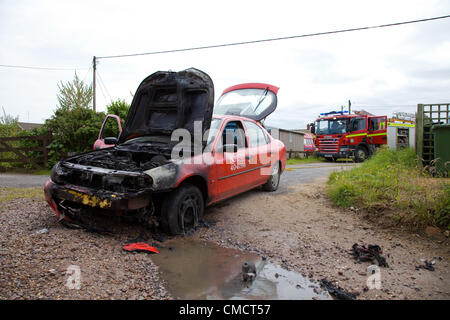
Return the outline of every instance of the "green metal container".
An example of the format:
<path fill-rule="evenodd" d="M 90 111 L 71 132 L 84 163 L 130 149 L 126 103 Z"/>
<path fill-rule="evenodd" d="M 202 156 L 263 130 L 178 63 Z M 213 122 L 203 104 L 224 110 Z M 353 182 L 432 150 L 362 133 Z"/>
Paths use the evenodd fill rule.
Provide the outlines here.
<path fill-rule="evenodd" d="M 450 124 L 437 124 L 432 126 L 432 132 L 434 136 L 434 157 L 436 161 L 435 164 L 437 174 L 443 176 L 450 176 Z"/>

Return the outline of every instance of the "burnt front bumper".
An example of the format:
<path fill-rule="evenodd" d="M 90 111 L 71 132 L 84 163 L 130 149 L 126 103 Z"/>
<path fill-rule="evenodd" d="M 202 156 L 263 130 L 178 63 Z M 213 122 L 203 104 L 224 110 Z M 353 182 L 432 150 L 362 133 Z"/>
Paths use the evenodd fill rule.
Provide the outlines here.
<path fill-rule="evenodd" d="M 143 208 L 149 205 L 151 201 L 151 192 L 145 190 L 133 193 L 120 193 L 103 190 L 98 190 L 86 187 L 82 187 L 68 184 L 62 185 L 56 184 L 50 178 L 45 184 L 44 189 L 46 200 L 55 212 L 59 215 L 59 211 L 58 204 L 63 200 L 94 208 L 96 208 L 116 211 L 133 210 Z"/>

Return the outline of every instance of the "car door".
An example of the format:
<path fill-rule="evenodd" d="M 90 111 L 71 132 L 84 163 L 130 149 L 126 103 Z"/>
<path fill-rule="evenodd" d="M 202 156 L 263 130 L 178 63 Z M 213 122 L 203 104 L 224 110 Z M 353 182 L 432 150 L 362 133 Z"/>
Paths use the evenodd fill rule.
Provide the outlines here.
<path fill-rule="evenodd" d="M 272 150 L 271 151 L 270 139 L 268 136 L 259 125 L 251 121 L 244 121 L 245 126 L 249 143 L 248 156 L 250 175 L 250 179 L 253 186 L 259 185 L 267 181 L 270 173 L 270 169 L 265 169 L 271 166 Z"/>
<path fill-rule="evenodd" d="M 252 183 L 249 178 L 251 173 L 248 170 L 248 143 L 242 122 L 239 120 L 224 121 L 221 133 L 216 138 L 217 140 L 214 153 L 214 160 L 216 168 L 217 179 L 215 183 L 216 187 L 217 200 L 224 199 L 240 193 L 249 189 Z M 237 144 L 237 149 L 234 151 L 230 145 Z"/>
<path fill-rule="evenodd" d="M 387 117 L 385 116 L 381 116 L 377 117 L 369 117 L 369 123 L 368 142 L 371 144 L 376 144 L 374 145 L 382 144 L 386 144 L 387 142 Z"/>
<path fill-rule="evenodd" d="M 122 131 L 121 120 L 119 116 L 112 114 L 108 114 L 103 122 L 99 132 L 98 139 L 94 142 L 93 149 L 96 150 L 113 146 L 114 145 L 109 145 L 104 143 L 104 137 L 113 137 L 118 138 Z"/>

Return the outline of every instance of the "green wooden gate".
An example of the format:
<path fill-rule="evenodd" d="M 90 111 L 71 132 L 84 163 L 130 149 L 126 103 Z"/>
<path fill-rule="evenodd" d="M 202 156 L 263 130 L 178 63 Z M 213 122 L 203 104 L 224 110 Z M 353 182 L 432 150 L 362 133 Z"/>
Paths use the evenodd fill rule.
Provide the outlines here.
<path fill-rule="evenodd" d="M 450 122 L 449 116 L 450 112 L 449 108 L 450 104 L 418 104 L 416 119 L 416 128 L 415 132 L 416 136 L 415 143 L 416 152 L 420 159 L 422 159 L 424 165 L 429 165 L 434 158 L 434 142 L 433 135 L 431 131 L 431 127 L 436 124 L 449 124 Z"/>

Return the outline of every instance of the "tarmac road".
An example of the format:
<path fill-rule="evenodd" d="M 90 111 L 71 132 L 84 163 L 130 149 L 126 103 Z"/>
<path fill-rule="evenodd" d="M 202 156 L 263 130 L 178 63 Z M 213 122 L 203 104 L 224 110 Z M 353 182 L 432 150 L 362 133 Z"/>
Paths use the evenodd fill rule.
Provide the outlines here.
<path fill-rule="evenodd" d="M 47 175 L 42 175 L 20 174 L 0 174 L 0 188 L 9 187 L 19 188 L 43 186 L 48 177 Z"/>
<path fill-rule="evenodd" d="M 287 166 L 285 172 L 282 174 L 278 193 L 286 191 L 288 186 L 290 186 L 302 183 L 309 183 L 318 178 L 326 178 L 331 172 L 336 171 L 348 170 L 358 165 L 354 163 L 327 163 L 322 162 L 318 163 L 315 163 L 292 165 Z M 7 187 L 13 187 L 18 188 L 43 186 L 48 177 L 49 176 L 43 175 L 17 174 L 0 174 L 0 188 Z"/>
<path fill-rule="evenodd" d="M 305 184 L 310 183 L 319 178 L 327 178 L 333 171 L 338 171 L 349 170 L 359 165 L 355 163 L 330 163 L 318 162 L 320 163 L 315 163 L 292 165 L 288 165 L 283 173 L 281 177 L 279 188 L 276 193 L 282 193 L 287 191 L 288 187 L 300 184 Z"/>

